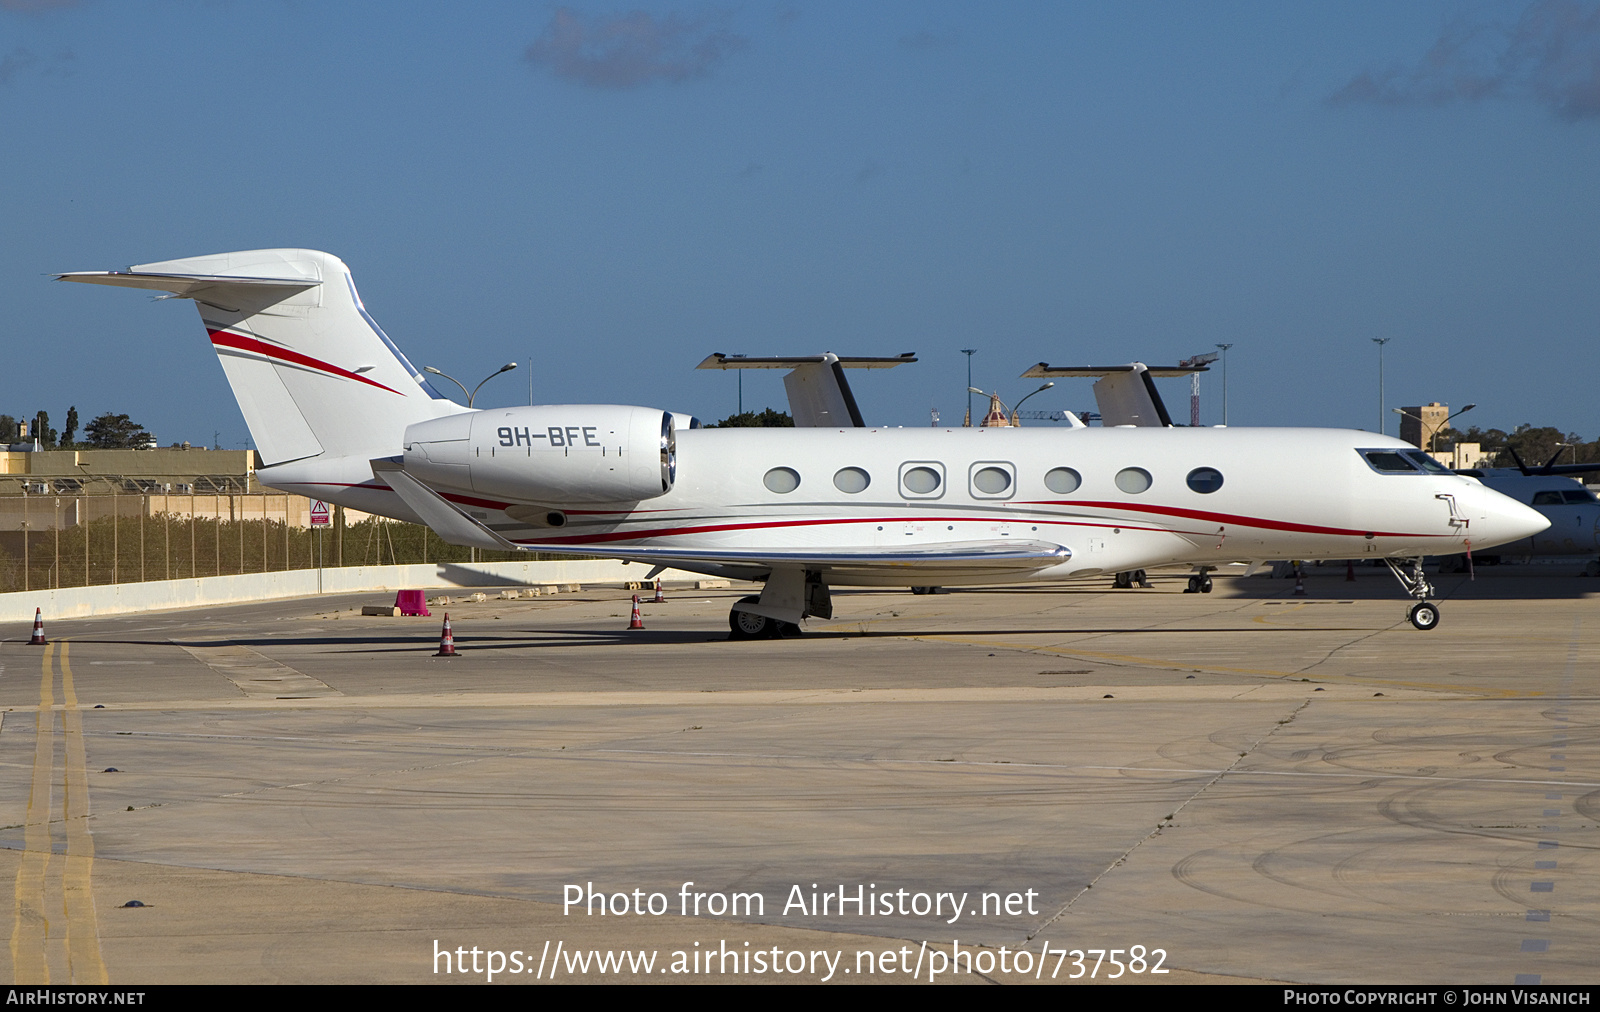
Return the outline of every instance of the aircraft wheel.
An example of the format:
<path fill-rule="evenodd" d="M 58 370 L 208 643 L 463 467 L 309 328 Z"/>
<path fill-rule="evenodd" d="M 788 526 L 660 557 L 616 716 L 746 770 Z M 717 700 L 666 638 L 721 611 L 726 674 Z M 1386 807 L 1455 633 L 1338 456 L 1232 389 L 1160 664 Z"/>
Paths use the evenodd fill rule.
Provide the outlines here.
<path fill-rule="evenodd" d="M 1130 589 L 1133 585 L 1133 572 L 1119 572 L 1114 575 L 1113 589 Z"/>
<path fill-rule="evenodd" d="M 1408 617 L 1411 623 L 1419 630 L 1431 630 L 1438 625 L 1440 618 L 1439 609 L 1433 604 L 1426 602 L 1419 602 L 1410 609 Z"/>
<path fill-rule="evenodd" d="M 1201 592 L 1201 582 L 1199 577 L 1195 576 L 1188 577 L 1186 590 L 1183 592 L 1191 594 Z"/>
<path fill-rule="evenodd" d="M 914 586 L 910 588 L 912 593 L 919 596 L 928 594 L 931 588 L 923 586 Z"/>
<path fill-rule="evenodd" d="M 772 636 L 775 627 L 780 624 L 764 616 L 741 609 L 737 605 L 729 612 L 730 639 L 756 639 Z M 753 604 L 759 602 L 759 597 L 749 596 L 742 599 L 738 604 Z"/>
<path fill-rule="evenodd" d="M 1211 593 L 1213 588 L 1212 580 L 1208 575 L 1199 577 L 1199 592 L 1206 594 Z"/>

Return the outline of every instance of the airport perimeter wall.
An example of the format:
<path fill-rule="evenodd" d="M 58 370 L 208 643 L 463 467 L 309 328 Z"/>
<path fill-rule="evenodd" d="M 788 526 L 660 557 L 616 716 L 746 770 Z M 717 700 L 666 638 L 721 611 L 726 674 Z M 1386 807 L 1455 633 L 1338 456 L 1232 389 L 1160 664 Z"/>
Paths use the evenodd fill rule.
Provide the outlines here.
<path fill-rule="evenodd" d="M 313 569 L 17 592 L 0 594 L 0 622 L 29 621 L 39 608 L 47 619 L 63 619 L 332 594 L 420 589 L 509 587 L 563 583 L 618 585 L 643 580 L 651 567 L 612 560 L 572 560 L 486 563 L 441 563 Z M 702 580 L 701 575 L 670 569 L 660 574 L 663 581 Z"/>

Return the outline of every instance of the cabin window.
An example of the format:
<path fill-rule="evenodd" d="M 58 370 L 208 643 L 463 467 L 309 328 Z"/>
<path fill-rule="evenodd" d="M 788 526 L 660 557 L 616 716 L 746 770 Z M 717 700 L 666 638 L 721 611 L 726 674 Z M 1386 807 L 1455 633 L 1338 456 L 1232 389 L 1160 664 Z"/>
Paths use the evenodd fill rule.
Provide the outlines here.
<path fill-rule="evenodd" d="M 1122 491 L 1129 494 L 1138 494 L 1150 489 L 1153 480 L 1149 472 L 1141 468 L 1129 467 L 1118 472 L 1115 478 L 1115 484 Z"/>
<path fill-rule="evenodd" d="M 990 498 L 1007 497 L 1012 493 L 1015 483 L 1013 465 L 1002 462 L 980 462 L 972 465 L 970 473 L 971 494 L 976 497 Z"/>
<path fill-rule="evenodd" d="M 1189 488 L 1197 493 L 1208 494 L 1215 492 L 1222 487 L 1224 480 L 1222 474 L 1216 468 L 1202 467 L 1193 470 L 1188 474 L 1186 480 Z"/>
<path fill-rule="evenodd" d="M 870 484 L 870 475 L 863 469 L 856 467 L 845 467 L 836 472 L 833 481 L 836 488 L 848 494 L 855 494 L 865 490 Z"/>
<path fill-rule="evenodd" d="M 1069 494 L 1077 490 L 1081 485 L 1081 475 L 1075 470 L 1068 467 L 1056 467 L 1047 472 L 1044 478 L 1044 483 L 1049 490 L 1058 494 Z"/>
<path fill-rule="evenodd" d="M 1595 496 L 1590 492 L 1586 490 L 1566 490 L 1562 493 L 1566 504 L 1590 504 L 1596 501 Z"/>
<path fill-rule="evenodd" d="M 928 498 L 937 497 L 942 494 L 943 478 L 943 465 L 933 462 L 917 463 L 902 464 L 900 477 L 901 493 L 907 497 Z"/>
<path fill-rule="evenodd" d="M 800 475 L 794 470 L 787 467 L 774 467 L 766 472 L 763 479 L 763 483 L 768 490 L 775 493 L 782 494 L 794 491 L 800 485 Z"/>
<path fill-rule="evenodd" d="M 1547 490 L 1535 493 L 1531 505 L 1536 506 L 1559 505 L 1564 504 L 1563 495 L 1560 490 Z"/>

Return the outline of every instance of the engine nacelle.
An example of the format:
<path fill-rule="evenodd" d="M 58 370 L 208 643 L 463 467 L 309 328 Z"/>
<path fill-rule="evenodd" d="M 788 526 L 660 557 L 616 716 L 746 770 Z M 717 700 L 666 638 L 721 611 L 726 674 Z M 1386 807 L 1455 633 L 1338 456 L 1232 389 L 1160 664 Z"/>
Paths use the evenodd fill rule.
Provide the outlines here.
<path fill-rule="evenodd" d="M 425 484 L 517 500 L 552 504 L 622 502 L 655 498 L 670 490 L 675 479 L 675 431 L 672 414 L 656 409 L 618 405 L 543 405 L 473 411 L 417 423 L 405 429 L 404 469 Z"/>

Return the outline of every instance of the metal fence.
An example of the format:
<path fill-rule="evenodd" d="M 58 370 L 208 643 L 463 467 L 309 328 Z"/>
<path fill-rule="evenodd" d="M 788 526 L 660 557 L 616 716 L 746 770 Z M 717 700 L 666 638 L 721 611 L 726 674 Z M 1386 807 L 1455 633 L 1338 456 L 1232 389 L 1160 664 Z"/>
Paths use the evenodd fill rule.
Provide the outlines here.
<path fill-rule="evenodd" d="M 0 592 L 59 588 L 327 567 L 446 562 L 524 561 L 572 556 L 485 551 L 448 545 L 428 528 L 361 514 L 349 523 L 342 509 L 334 509 L 331 529 L 309 528 L 309 499 L 281 494 L 124 494 L 71 496 L 48 494 L 0 495 Z"/>

